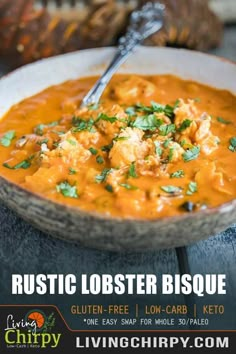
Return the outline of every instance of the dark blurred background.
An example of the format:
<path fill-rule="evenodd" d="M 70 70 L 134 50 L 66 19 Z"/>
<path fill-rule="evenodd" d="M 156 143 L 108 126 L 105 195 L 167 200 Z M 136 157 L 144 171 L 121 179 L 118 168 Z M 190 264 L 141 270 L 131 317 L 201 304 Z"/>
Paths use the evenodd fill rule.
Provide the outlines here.
<path fill-rule="evenodd" d="M 149 0 L 36 0 L 0 0 L 0 56 L 6 71 L 39 59 L 76 50 L 87 48 L 114 45 L 121 34 L 125 32 L 131 11 L 145 4 Z M 213 50 L 222 46 L 219 53 L 224 56 L 228 56 L 232 58 L 235 34 L 234 24 L 236 23 L 236 0 L 161 0 L 166 6 L 166 18 L 165 25 L 162 31 L 148 39 L 145 45 L 173 46 L 205 51 Z"/>
<path fill-rule="evenodd" d="M 145 0 L 135 1 L 96 0 L 86 1 L 72 0 L 68 1 L 44 0 L 0 0 L 0 76 L 12 69 L 36 60 L 42 58 L 84 48 L 112 45 L 116 43 L 117 39 L 125 30 L 131 10 L 146 2 Z M 115 273 L 169 273 L 174 274 L 179 272 L 179 266 L 174 249 L 140 253 L 131 252 L 119 253 L 92 250 L 78 245 L 55 239 L 36 230 L 0 203 L 0 304 L 19 303 L 55 304 L 59 307 L 71 327 L 86 327 L 80 318 L 70 318 L 70 304 L 96 300 L 79 298 L 41 296 L 41 297 L 11 296 L 11 273 L 52 274 L 74 273 L 78 276 L 82 273 Z M 167 8 L 166 26 L 161 33 L 152 37 L 146 44 L 181 47 L 209 52 L 236 61 L 236 0 L 163 0 Z M 236 285 L 235 281 L 236 243 L 236 225 L 232 225 L 229 229 L 218 235 L 186 248 L 192 273 L 226 273 L 228 281 L 228 295 L 220 300 L 226 305 L 227 313 L 219 319 L 210 321 L 210 329 L 236 329 L 235 308 Z M 200 307 L 203 301 L 214 303 L 212 299 L 198 299 Z M 133 297 L 129 300 L 123 298 L 118 301 L 141 301 Z M 171 299 L 177 303 L 183 303 L 183 298 Z M 109 298 L 110 302 L 117 301 L 117 298 Z M 97 298 L 98 303 L 106 300 Z"/>

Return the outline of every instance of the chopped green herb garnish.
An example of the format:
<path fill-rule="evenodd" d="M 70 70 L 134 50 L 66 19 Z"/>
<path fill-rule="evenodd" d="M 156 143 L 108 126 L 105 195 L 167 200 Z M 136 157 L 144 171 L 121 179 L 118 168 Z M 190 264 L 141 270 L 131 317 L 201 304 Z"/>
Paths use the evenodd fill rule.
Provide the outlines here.
<path fill-rule="evenodd" d="M 132 162 L 129 168 L 128 175 L 128 177 L 136 178 L 138 177 L 137 174 L 135 166 L 135 162 Z"/>
<path fill-rule="evenodd" d="M 183 156 L 183 158 L 185 162 L 189 162 L 189 161 L 197 159 L 199 155 L 200 151 L 200 147 L 194 146 L 194 147 L 190 149 L 185 151 L 182 156 Z"/>
<path fill-rule="evenodd" d="M 137 190 L 138 188 L 138 187 L 131 185 L 127 183 L 121 183 L 123 184 L 118 184 L 122 187 L 123 187 L 128 190 Z"/>
<path fill-rule="evenodd" d="M 230 139 L 230 143 L 229 150 L 233 152 L 236 152 L 236 137 L 234 137 Z"/>
<path fill-rule="evenodd" d="M 135 121 L 131 122 L 132 127 L 135 127 L 145 131 L 146 130 L 155 130 L 160 127 L 163 123 L 163 121 L 159 119 L 153 114 L 148 114 L 150 115 L 140 116 L 135 119 Z"/>
<path fill-rule="evenodd" d="M 170 185 L 168 186 L 163 186 L 159 187 L 162 188 L 160 189 L 167 193 L 172 194 L 178 194 L 182 192 L 182 188 L 180 187 L 178 187 Z"/>
<path fill-rule="evenodd" d="M 201 99 L 197 97 L 198 98 L 194 98 L 194 102 L 198 103 L 201 102 Z"/>
<path fill-rule="evenodd" d="M 131 106 L 131 107 L 126 108 L 125 113 L 131 116 L 136 116 L 136 112 L 134 107 Z"/>
<path fill-rule="evenodd" d="M 69 175 L 74 175 L 78 172 L 74 169 L 72 168 L 69 168 Z"/>
<path fill-rule="evenodd" d="M 169 149 L 168 160 L 170 162 L 171 162 L 173 158 L 174 152 L 174 147 L 172 147 Z"/>
<path fill-rule="evenodd" d="M 183 175 L 185 175 L 183 170 L 179 170 L 175 172 L 170 175 L 170 178 L 181 178 L 185 176 Z"/>
<path fill-rule="evenodd" d="M 99 164 L 103 164 L 104 162 L 104 160 L 102 156 L 98 155 L 96 158 L 96 162 Z"/>
<path fill-rule="evenodd" d="M 95 122 L 95 123 L 101 120 L 106 121 L 110 121 L 108 122 L 113 123 L 117 121 L 118 119 L 117 117 L 113 116 L 111 117 L 103 113 L 100 113 L 98 116 L 98 117 Z"/>
<path fill-rule="evenodd" d="M 188 186 L 188 189 L 186 193 L 188 195 L 192 195 L 192 194 L 197 192 L 198 189 L 197 184 L 196 182 L 190 182 Z"/>
<path fill-rule="evenodd" d="M 146 106 L 142 104 L 138 103 L 135 106 L 131 107 L 128 108 L 128 112 L 125 112 L 133 116 L 137 111 L 140 112 L 144 112 L 150 115 L 150 114 L 157 113 L 163 113 L 172 120 L 174 119 L 175 113 L 174 115 L 174 111 L 178 106 L 180 101 L 178 99 L 174 104 L 174 106 L 168 105 L 163 105 L 153 101 L 151 102 L 151 106 Z"/>
<path fill-rule="evenodd" d="M 178 132 L 182 132 L 188 128 L 192 124 L 192 120 L 186 119 L 181 123 L 181 124 L 179 128 L 177 130 Z"/>
<path fill-rule="evenodd" d="M 185 145 L 186 145 L 186 140 L 184 139 L 180 141 L 181 148 L 182 147 Z"/>
<path fill-rule="evenodd" d="M 175 124 L 171 124 L 167 125 L 161 125 L 159 128 L 159 134 L 162 136 L 166 136 L 171 133 L 174 133 L 176 129 Z"/>
<path fill-rule="evenodd" d="M 77 145 L 75 140 L 71 139 L 69 139 L 65 140 L 73 146 L 76 146 Z"/>
<path fill-rule="evenodd" d="M 104 168 L 100 175 L 97 175 L 95 178 L 96 182 L 98 183 L 102 183 L 106 181 L 107 177 L 113 170 L 113 169 Z"/>
<path fill-rule="evenodd" d="M 129 140 L 129 137 L 125 137 L 124 136 L 120 137 L 117 137 L 112 140 L 114 141 L 122 141 Z"/>
<path fill-rule="evenodd" d="M 36 135 L 42 136 L 45 128 L 53 127 L 58 125 L 60 123 L 57 121 L 52 122 L 47 124 L 40 124 L 35 127 L 34 131 Z"/>
<path fill-rule="evenodd" d="M 163 149 L 161 147 L 161 143 L 159 141 L 155 141 L 154 143 L 155 147 L 155 153 L 161 157 L 162 153 L 163 153 Z"/>
<path fill-rule="evenodd" d="M 223 124 L 227 125 L 232 124 L 232 122 L 228 120 L 225 120 L 225 119 L 221 117 L 217 117 L 217 121 Z"/>
<path fill-rule="evenodd" d="M 108 184 L 105 186 L 105 188 L 108 192 L 113 193 L 113 189 L 112 185 Z"/>
<path fill-rule="evenodd" d="M 28 169 L 31 165 L 31 160 L 33 159 L 34 155 L 33 155 L 28 158 L 29 159 L 23 160 L 23 161 L 19 163 L 14 166 L 11 166 L 7 163 L 3 163 L 3 166 L 9 169 L 13 170 L 24 169 Z"/>
<path fill-rule="evenodd" d="M 170 143 L 173 139 L 174 138 L 168 138 L 170 139 L 166 139 L 163 144 L 163 147 L 166 148 L 168 147 Z"/>
<path fill-rule="evenodd" d="M 0 144 L 5 147 L 9 147 L 10 146 L 12 141 L 16 136 L 15 131 L 8 131 L 8 132 L 4 134 L 2 138 L 0 140 Z"/>
<path fill-rule="evenodd" d="M 108 145 L 106 145 L 102 147 L 101 148 L 102 151 L 108 152 L 112 149 L 113 145 L 113 142 L 112 142 Z"/>
<path fill-rule="evenodd" d="M 73 198 L 78 198 L 78 195 L 76 186 L 72 186 L 66 181 L 64 181 L 56 186 L 56 188 L 57 192 L 62 194 L 63 196 Z"/>
<path fill-rule="evenodd" d="M 90 150 L 88 151 L 90 151 L 92 155 L 96 155 L 98 152 L 98 150 L 92 147 L 88 149 Z"/>
<path fill-rule="evenodd" d="M 75 128 L 72 128 L 72 131 L 75 132 L 85 131 L 94 132 L 94 121 L 91 117 L 89 120 L 84 120 L 78 117 L 73 117 L 72 119 L 72 123 Z"/>
<path fill-rule="evenodd" d="M 60 136 L 60 135 L 64 135 L 66 133 L 64 131 L 60 131 L 52 130 L 51 132 Z"/>

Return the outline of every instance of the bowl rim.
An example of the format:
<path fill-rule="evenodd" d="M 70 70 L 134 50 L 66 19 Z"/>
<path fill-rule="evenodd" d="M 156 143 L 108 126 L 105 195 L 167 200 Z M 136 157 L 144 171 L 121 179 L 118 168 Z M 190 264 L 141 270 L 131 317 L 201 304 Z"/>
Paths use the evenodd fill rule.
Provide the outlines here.
<path fill-rule="evenodd" d="M 149 219 L 141 218 L 124 217 L 112 215 L 108 215 L 104 213 L 100 213 L 96 211 L 88 211 L 76 206 L 72 206 L 68 204 L 64 204 L 58 201 L 53 201 L 52 199 L 44 197 L 36 192 L 27 189 L 13 181 L 9 180 L 0 174 L 0 182 L 2 181 L 8 185 L 13 187 L 26 194 L 29 198 L 33 198 L 37 199 L 41 202 L 56 207 L 60 207 L 61 210 L 78 214 L 102 221 L 120 222 L 133 223 L 133 222 L 143 224 L 149 223 L 180 222 L 181 220 L 190 219 L 197 217 L 227 213 L 236 207 L 236 197 L 230 201 L 211 208 L 206 209 L 193 212 L 185 212 L 182 214 L 171 216 L 158 217 Z M 107 47 L 102 47 L 86 49 L 41 59 L 18 68 L 4 75 L 0 78 L 0 82 L 21 71 L 40 63 L 46 62 L 50 62 L 57 59 L 72 55 L 77 55 L 82 52 L 92 52 L 108 50 L 116 50 L 115 46 L 111 46 Z M 175 52 L 190 53 L 212 58 L 216 60 L 224 62 L 236 66 L 236 61 L 231 60 L 211 53 L 204 53 L 199 51 L 180 48 L 156 47 L 139 46 L 138 49 L 147 48 L 154 51 L 160 49 Z M 84 75 L 83 78 L 89 77 L 89 75 Z M 5 203 L 4 198 L 0 199 Z M 55 84 L 56 86 L 61 84 Z M 216 86 L 215 89 L 219 89 Z"/>

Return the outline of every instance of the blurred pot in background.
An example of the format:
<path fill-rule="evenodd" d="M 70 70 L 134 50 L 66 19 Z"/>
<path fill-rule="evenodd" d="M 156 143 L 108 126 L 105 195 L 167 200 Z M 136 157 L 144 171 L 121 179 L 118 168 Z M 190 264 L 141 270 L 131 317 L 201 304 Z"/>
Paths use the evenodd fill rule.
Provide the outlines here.
<path fill-rule="evenodd" d="M 92 0 L 88 1 L 76 0 L 0 0 L 0 55 L 11 68 L 19 66 L 39 59 L 85 48 L 114 45 L 119 37 L 125 30 L 130 12 L 149 0 L 132 0 L 128 1 L 114 0 Z M 204 0 L 161 0 L 166 6 L 166 21 L 164 29 L 159 33 L 148 40 L 147 45 L 176 46 L 201 50 L 207 50 L 220 44 L 223 26 L 216 14 L 210 9 L 208 1 Z"/>

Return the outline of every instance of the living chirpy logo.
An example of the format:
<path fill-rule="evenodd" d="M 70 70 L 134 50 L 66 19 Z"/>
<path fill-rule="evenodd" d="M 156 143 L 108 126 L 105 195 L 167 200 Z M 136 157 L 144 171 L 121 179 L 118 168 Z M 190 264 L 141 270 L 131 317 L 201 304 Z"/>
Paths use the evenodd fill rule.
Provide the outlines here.
<path fill-rule="evenodd" d="M 24 349 L 29 348 L 56 348 L 58 345 L 61 337 L 61 333 L 53 333 L 52 331 L 55 326 L 56 321 L 55 316 L 53 312 L 47 316 L 46 316 L 44 312 L 38 309 L 34 309 L 27 312 L 23 318 L 16 318 L 13 314 L 9 314 L 6 320 L 5 337 L 5 342 L 8 348 L 20 348 Z"/>

